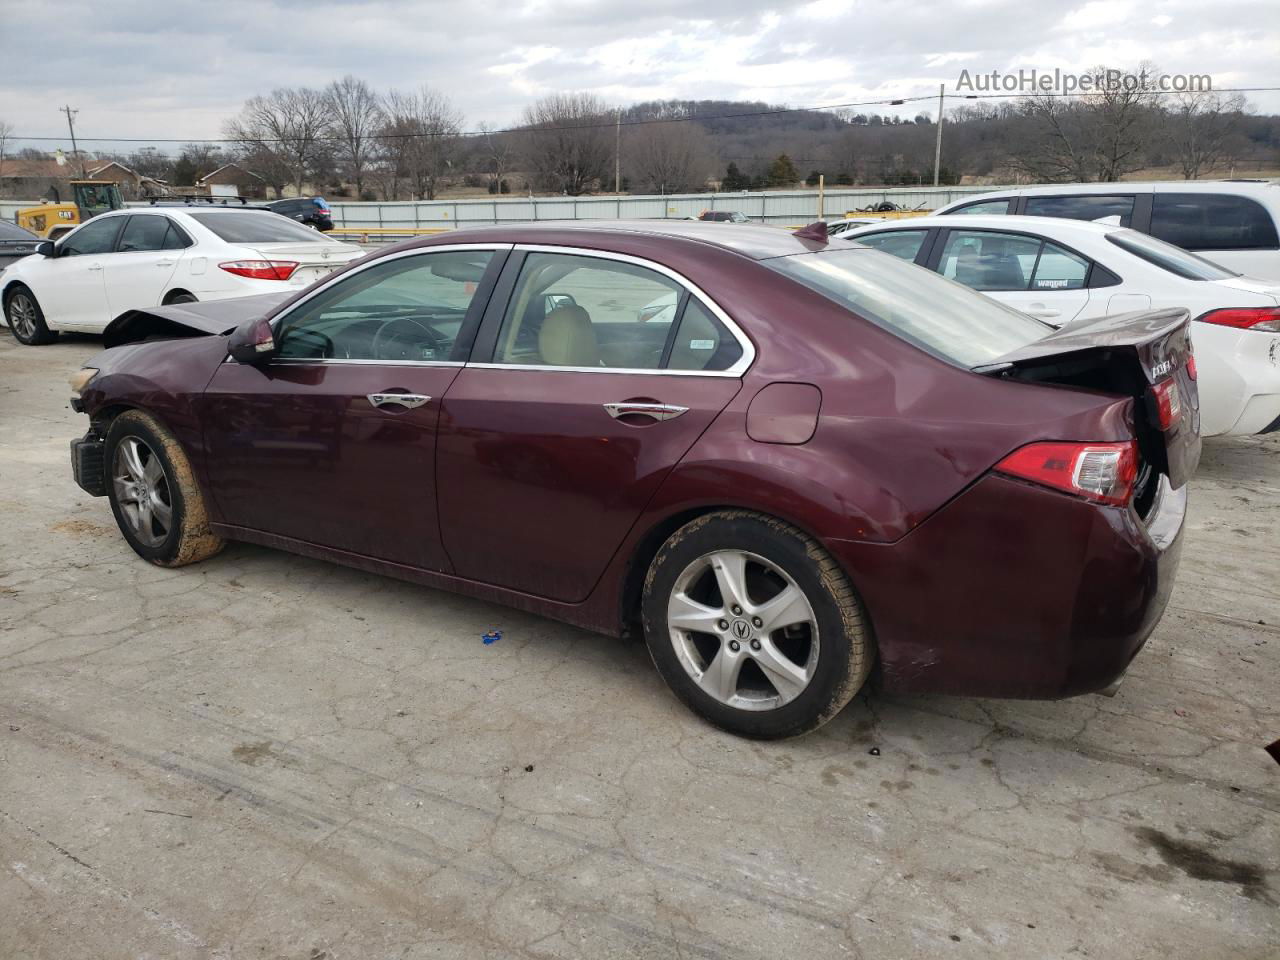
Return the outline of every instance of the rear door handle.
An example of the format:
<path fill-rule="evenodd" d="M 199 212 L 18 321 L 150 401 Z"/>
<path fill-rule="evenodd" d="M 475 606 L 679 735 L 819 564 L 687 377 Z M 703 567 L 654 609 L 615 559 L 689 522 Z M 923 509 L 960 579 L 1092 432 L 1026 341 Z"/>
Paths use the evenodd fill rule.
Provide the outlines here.
<path fill-rule="evenodd" d="M 398 405 L 410 409 L 419 407 L 429 402 L 431 396 L 416 394 L 387 392 L 389 393 L 375 393 L 367 395 L 368 401 L 376 408 L 380 408 Z"/>
<path fill-rule="evenodd" d="M 1057 317 L 1061 315 L 1061 311 L 1057 309 L 1051 308 L 1043 304 L 1031 304 L 1027 311 L 1030 314 L 1037 317 Z"/>
<path fill-rule="evenodd" d="M 172 259 L 164 259 L 156 261 L 155 265 L 158 267 L 169 267 L 175 265 L 177 261 Z"/>
<path fill-rule="evenodd" d="M 639 402 L 617 402 L 603 404 L 604 409 L 615 419 L 626 416 L 646 416 L 658 421 L 673 419 L 688 411 L 687 407 L 670 404 Z"/>
<path fill-rule="evenodd" d="M 103 268 L 101 264 L 94 263 L 96 264 L 90 264 L 86 269 L 89 271 L 101 271 Z"/>

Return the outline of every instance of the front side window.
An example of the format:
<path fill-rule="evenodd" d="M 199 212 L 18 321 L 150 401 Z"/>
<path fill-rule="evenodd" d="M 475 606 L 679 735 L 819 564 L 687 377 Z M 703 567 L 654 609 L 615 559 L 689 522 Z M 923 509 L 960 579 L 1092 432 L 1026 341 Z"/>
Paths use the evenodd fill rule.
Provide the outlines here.
<path fill-rule="evenodd" d="M 121 226 L 126 218 L 122 217 L 110 217 L 91 220 L 78 228 L 61 241 L 58 248 L 58 256 L 97 255 L 113 251 Z"/>
<path fill-rule="evenodd" d="M 1185 249 L 1202 250 L 1274 249 L 1280 246 L 1275 223 L 1265 207 L 1253 199 L 1237 195 L 1157 193 L 1153 199 L 1150 234 L 1159 239 Z"/>
<path fill-rule="evenodd" d="M 855 315 L 887 330 L 934 355 L 964 367 L 979 366 L 1045 336 L 1051 328 L 1037 320 L 930 272 L 877 251 L 851 248 L 773 258 L 761 263 L 820 293 Z"/>
<path fill-rule="evenodd" d="M 294 222 L 288 218 L 267 210 L 251 211 L 193 212 L 187 215 L 227 243 L 242 244 L 300 242 L 317 243 L 334 242 L 313 230 Z"/>
<path fill-rule="evenodd" d="M 653 270 L 625 262 L 582 255 L 534 252 L 527 255 L 498 335 L 494 363 L 579 368 L 655 370 L 663 368 L 694 370 L 723 370 L 741 357 L 741 347 L 726 328 L 677 282 Z"/>
<path fill-rule="evenodd" d="M 1060 196 L 1037 196 L 1027 198 L 1024 210 L 1026 215 L 1093 221 L 1116 217 L 1118 225 L 1127 227 L 1131 224 L 1135 200 L 1134 195 L 1105 195 L 1077 194 Z"/>
<path fill-rule="evenodd" d="M 982 215 L 1007 215 L 1011 202 L 1009 198 L 974 202 L 950 211 L 949 214 Z"/>
<path fill-rule="evenodd" d="M 918 254 L 927 234 L 926 230 L 899 230 L 897 231 L 888 231 L 850 238 L 858 242 L 907 261 L 914 261 Z"/>
<path fill-rule="evenodd" d="M 469 250 L 428 253 L 388 260 L 342 278 L 283 318 L 276 333 L 279 357 L 292 360 L 439 361 L 457 360 L 455 347 L 478 288 L 493 257 L 493 250 Z"/>
<path fill-rule="evenodd" d="M 1124 230 L 1107 234 L 1108 241 L 1126 251 L 1154 265 L 1185 279 L 1207 281 L 1227 279 L 1238 275 L 1209 260 L 1153 237 L 1130 230 Z"/>

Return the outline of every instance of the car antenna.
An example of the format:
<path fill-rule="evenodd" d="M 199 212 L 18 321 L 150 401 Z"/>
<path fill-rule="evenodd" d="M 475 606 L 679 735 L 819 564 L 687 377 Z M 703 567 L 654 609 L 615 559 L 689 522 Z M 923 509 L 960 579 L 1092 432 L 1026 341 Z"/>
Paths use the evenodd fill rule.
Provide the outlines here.
<path fill-rule="evenodd" d="M 822 220 L 818 220 L 800 229 L 795 231 L 793 235 L 803 240 L 818 242 L 824 244 L 828 243 L 829 239 L 826 223 Z"/>

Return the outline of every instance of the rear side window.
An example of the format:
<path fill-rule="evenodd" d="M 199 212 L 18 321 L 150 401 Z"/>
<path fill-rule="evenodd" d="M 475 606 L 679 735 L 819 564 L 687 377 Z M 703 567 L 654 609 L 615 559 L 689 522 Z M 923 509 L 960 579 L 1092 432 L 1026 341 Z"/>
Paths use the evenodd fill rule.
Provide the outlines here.
<path fill-rule="evenodd" d="M 1258 202 L 1247 197 L 1225 194 L 1194 194 L 1156 193 L 1153 200 L 1150 234 L 1156 238 L 1186 249 L 1205 250 L 1275 249 L 1280 245 L 1275 224 L 1266 208 Z"/>
<path fill-rule="evenodd" d="M 1011 199 L 1002 199 L 979 201 L 948 211 L 949 214 L 981 215 L 1002 215 L 1007 214 L 1011 203 Z"/>
<path fill-rule="evenodd" d="M 848 247 L 843 249 L 767 259 L 761 263 L 820 293 L 856 315 L 945 360 L 968 368 L 983 364 L 1045 336 L 1051 328 L 1029 316 L 935 274 L 877 251 Z"/>
<path fill-rule="evenodd" d="M 858 242 L 907 261 L 914 261 L 919 252 L 927 234 L 926 230 L 900 230 L 898 231 L 888 231 L 850 238 Z"/>
<path fill-rule="evenodd" d="M 224 212 L 192 212 L 187 215 L 228 243 L 243 244 L 304 242 L 313 243 L 332 242 L 317 232 L 270 211 Z"/>
<path fill-rule="evenodd" d="M 136 215 L 129 217 L 120 239 L 118 252 L 127 252 L 157 251 L 165 248 L 165 243 L 169 230 L 169 221 L 166 217 L 157 215 Z"/>
<path fill-rule="evenodd" d="M 1107 240 L 1129 253 L 1185 279 L 1196 280 L 1219 280 L 1239 276 L 1204 258 L 1156 238 L 1130 230 L 1107 233 Z"/>
<path fill-rule="evenodd" d="M 1025 236 L 988 231 L 967 231 L 955 230 L 950 233 L 943 250 L 937 271 L 943 275 L 975 290 L 988 291 L 1014 291 L 1027 289 L 1035 269 L 1041 246 L 1041 240 Z"/>
<path fill-rule="evenodd" d="M 1133 195 L 1096 195 L 1080 194 L 1061 196 L 1039 196 L 1027 198 L 1024 210 L 1026 215 L 1042 216 L 1091 221 L 1114 217 L 1119 217 L 1118 225 L 1126 227 L 1131 225 L 1135 199 Z"/>
<path fill-rule="evenodd" d="M 728 369 L 742 357 L 743 350 L 740 344 L 714 315 L 695 298 L 690 297 L 671 343 L 669 359 L 664 368 L 679 370 L 720 371 Z"/>

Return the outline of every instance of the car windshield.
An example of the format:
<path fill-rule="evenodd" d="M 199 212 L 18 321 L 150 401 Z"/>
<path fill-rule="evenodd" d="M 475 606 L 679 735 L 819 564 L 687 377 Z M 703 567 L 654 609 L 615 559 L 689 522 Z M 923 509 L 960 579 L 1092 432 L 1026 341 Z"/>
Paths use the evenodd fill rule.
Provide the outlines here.
<path fill-rule="evenodd" d="M 22 228 L 12 224 L 0 221 L 0 240 L 21 240 L 25 241 L 38 239 L 35 235 Z"/>
<path fill-rule="evenodd" d="M 965 367 L 979 366 L 1047 335 L 1051 327 L 921 267 L 874 250 L 842 249 L 763 260 L 764 264 L 813 289 L 857 314 L 935 355 Z"/>
<path fill-rule="evenodd" d="M 1211 261 L 1183 249 L 1150 236 L 1131 230 L 1121 230 L 1107 235 L 1107 240 L 1124 250 L 1144 260 L 1185 279 L 1204 281 L 1211 281 L 1228 279 L 1240 275 L 1222 267 Z"/>
<path fill-rule="evenodd" d="M 271 211 L 221 211 L 217 212 L 190 212 L 189 216 L 226 242 L 240 244 L 306 242 L 316 243 L 333 242 L 320 233 Z"/>

